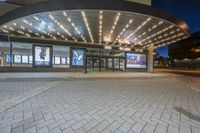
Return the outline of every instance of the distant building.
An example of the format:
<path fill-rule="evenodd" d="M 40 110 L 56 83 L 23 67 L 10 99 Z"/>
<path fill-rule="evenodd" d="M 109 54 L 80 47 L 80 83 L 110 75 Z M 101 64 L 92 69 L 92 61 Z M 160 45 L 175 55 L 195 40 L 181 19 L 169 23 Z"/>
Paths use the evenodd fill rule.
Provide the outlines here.
<path fill-rule="evenodd" d="M 191 35 L 192 36 L 188 38 L 175 43 L 169 46 L 169 51 L 170 63 L 171 61 L 170 66 L 174 68 L 185 69 L 200 69 L 200 32 L 196 32 Z"/>

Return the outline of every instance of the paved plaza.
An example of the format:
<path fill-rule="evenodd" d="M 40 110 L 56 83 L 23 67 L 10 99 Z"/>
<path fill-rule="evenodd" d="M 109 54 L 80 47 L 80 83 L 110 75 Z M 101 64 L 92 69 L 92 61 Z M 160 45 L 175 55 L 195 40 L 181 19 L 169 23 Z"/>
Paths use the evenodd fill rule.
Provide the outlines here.
<path fill-rule="evenodd" d="M 75 133 L 96 133 L 100 132 L 105 133 L 141 133 L 200 133 L 200 93 L 182 82 L 175 79 L 177 75 L 163 74 L 135 73 L 129 74 L 116 74 L 98 75 L 97 73 L 85 75 L 86 74 L 70 74 L 70 75 L 58 73 L 40 74 L 35 73 L 31 74 L 25 74 L 25 73 L 20 76 L 20 74 L 4 74 L 8 77 L 3 77 L 0 73 L 0 133 Z M 52 78 L 46 78 L 48 74 Z"/>

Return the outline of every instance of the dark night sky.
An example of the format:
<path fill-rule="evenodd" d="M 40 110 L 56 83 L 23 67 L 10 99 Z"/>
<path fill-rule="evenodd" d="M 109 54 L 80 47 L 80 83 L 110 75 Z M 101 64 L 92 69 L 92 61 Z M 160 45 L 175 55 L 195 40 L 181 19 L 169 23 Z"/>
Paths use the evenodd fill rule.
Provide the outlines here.
<path fill-rule="evenodd" d="M 152 6 L 168 12 L 172 14 L 174 16 L 182 20 L 188 24 L 192 32 L 195 32 L 200 31 L 200 0 L 152 0 Z M 168 51 L 167 46 L 163 47 L 162 47 L 156 50 L 161 53 L 159 54 L 163 56 L 168 56 Z"/>

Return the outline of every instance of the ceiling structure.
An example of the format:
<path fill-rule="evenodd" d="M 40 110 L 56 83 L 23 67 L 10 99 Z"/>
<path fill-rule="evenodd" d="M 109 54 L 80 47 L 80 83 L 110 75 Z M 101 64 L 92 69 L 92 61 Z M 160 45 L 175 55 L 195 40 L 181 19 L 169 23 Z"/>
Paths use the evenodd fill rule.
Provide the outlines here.
<path fill-rule="evenodd" d="M 35 3 L 46 1 L 48 0 L 0 0 L 0 2 L 4 3 L 2 2 L 7 3 L 15 4 L 22 5 L 22 6 L 29 5 Z"/>
<path fill-rule="evenodd" d="M 188 32 L 188 26 L 184 23 L 180 23 L 178 25 L 167 20 L 150 15 L 142 14 L 137 12 L 133 12 L 114 10 L 84 9 L 82 10 L 79 9 L 75 10 L 61 10 L 45 12 L 38 13 L 18 18 L 3 24 L 0 27 L 0 31 L 9 35 L 14 36 L 23 37 L 27 38 L 46 39 L 54 41 L 61 41 L 81 43 L 89 44 L 94 45 L 100 45 L 121 47 L 128 48 L 146 48 L 153 45 L 153 46 L 158 47 L 168 44 L 170 44 L 188 37 L 190 36 Z"/>
<path fill-rule="evenodd" d="M 0 16 L 1 16 L 9 12 L 18 8 L 20 8 L 28 5 L 37 3 L 46 1 L 48 0 L 0 0 Z"/>

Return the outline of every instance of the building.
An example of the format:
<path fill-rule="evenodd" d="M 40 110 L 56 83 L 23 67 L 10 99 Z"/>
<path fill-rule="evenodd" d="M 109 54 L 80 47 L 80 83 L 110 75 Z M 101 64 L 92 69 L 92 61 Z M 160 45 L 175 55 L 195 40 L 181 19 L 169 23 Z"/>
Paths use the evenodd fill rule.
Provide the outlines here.
<path fill-rule="evenodd" d="M 170 64 L 172 68 L 185 69 L 200 69 L 200 32 L 195 32 L 197 33 L 193 33 L 189 38 L 182 40 L 170 45 L 169 48 L 169 55 L 171 63 L 172 64 Z"/>
<path fill-rule="evenodd" d="M 158 9 L 150 7 L 152 1 L 148 0 L 141 1 L 135 0 L 83 0 L 40 0 L 32 2 L 31 0 L 19 2 L 16 0 L 14 2 L 18 7 L 8 10 L 1 14 L 0 19 L 0 46 L 1 64 L 0 71 L 86 71 L 147 71 L 152 72 L 153 68 L 153 50 L 158 47 L 176 42 L 189 37 L 190 35 L 190 30 L 186 23 L 171 15 Z M 6 4 L 13 4 L 12 0 Z"/>

